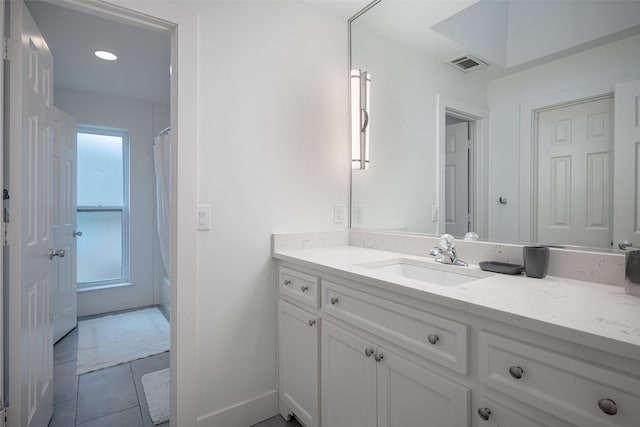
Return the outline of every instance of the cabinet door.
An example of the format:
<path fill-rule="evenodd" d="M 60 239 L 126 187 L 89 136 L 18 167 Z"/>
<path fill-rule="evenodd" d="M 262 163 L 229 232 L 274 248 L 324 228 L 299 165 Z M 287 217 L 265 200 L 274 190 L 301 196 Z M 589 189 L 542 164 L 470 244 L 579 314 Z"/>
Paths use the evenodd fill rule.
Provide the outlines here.
<path fill-rule="evenodd" d="M 360 337 L 326 321 L 322 325 L 322 427 L 376 427 L 376 363 L 373 356 L 374 346 Z"/>
<path fill-rule="evenodd" d="M 279 396 L 282 401 L 306 427 L 318 427 L 319 361 L 319 318 L 280 299 L 279 306 Z"/>
<path fill-rule="evenodd" d="M 469 389 L 454 383 L 429 370 L 418 366 L 382 348 L 378 348 L 378 357 L 384 356 L 377 365 L 378 385 L 378 427 L 462 427 L 469 426 Z"/>

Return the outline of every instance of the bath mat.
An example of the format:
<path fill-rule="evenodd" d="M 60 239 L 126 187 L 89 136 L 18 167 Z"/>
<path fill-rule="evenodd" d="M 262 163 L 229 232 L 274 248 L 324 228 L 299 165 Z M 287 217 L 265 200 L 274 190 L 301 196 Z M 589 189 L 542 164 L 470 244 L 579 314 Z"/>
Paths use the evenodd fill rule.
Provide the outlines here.
<path fill-rule="evenodd" d="M 169 421 L 170 395 L 170 369 L 168 368 L 144 375 L 141 379 L 151 419 L 155 425 Z"/>
<path fill-rule="evenodd" d="M 78 322 L 78 334 L 77 375 L 101 369 L 164 352 L 170 350 L 170 330 L 168 321 L 156 307 L 114 315 L 110 315 L 102 317 Z"/>

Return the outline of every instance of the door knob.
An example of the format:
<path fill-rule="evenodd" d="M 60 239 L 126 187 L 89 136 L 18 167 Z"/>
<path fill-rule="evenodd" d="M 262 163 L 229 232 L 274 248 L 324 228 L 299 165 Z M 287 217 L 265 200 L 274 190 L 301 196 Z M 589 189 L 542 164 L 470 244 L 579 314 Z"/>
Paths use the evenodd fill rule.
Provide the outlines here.
<path fill-rule="evenodd" d="M 83 234 L 83 232 L 81 231 L 76 231 L 74 230 L 72 234 L 73 237 L 82 236 Z"/>
<path fill-rule="evenodd" d="M 49 259 L 52 260 L 55 256 L 62 258 L 65 256 L 65 251 L 64 249 L 60 249 L 56 250 L 50 249 L 49 255 Z"/>
<path fill-rule="evenodd" d="M 627 247 L 633 247 L 633 245 L 631 242 L 624 240 L 622 242 L 621 240 L 618 244 L 619 249 L 624 250 L 626 250 Z"/>
<path fill-rule="evenodd" d="M 439 340 L 440 339 L 438 335 L 436 334 L 431 334 L 429 335 L 428 336 L 428 342 L 433 345 L 435 345 Z"/>

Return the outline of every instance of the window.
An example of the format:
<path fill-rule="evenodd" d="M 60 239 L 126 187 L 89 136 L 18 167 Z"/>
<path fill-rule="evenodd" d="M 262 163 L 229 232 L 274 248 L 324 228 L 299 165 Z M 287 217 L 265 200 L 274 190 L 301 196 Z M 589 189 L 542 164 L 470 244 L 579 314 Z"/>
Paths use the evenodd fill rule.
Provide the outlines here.
<path fill-rule="evenodd" d="M 77 137 L 77 228 L 83 232 L 83 236 L 78 240 L 77 255 L 77 275 L 78 289 L 103 285 L 127 282 L 129 271 L 128 206 L 129 196 L 128 149 L 128 132 L 123 130 L 80 126 Z"/>

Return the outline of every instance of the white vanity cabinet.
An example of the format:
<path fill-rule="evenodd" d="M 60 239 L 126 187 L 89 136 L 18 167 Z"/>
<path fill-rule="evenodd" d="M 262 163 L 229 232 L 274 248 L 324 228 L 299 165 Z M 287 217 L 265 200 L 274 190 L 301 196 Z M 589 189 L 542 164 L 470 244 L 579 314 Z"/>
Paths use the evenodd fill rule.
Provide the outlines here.
<path fill-rule="evenodd" d="M 339 427 L 343 426 L 364 427 L 432 426 L 436 427 L 463 427 L 469 425 L 469 390 L 411 362 L 397 355 L 390 349 L 367 340 L 344 328 L 325 320 L 322 331 L 322 426 L 327 427 Z"/>
<path fill-rule="evenodd" d="M 292 413 L 307 427 L 597 427 L 640 427 L 640 365 L 637 360 L 608 352 L 606 348 L 579 345 L 562 338 L 570 330 L 556 329 L 562 335 L 547 334 L 475 314 L 461 305 L 457 309 L 434 303 L 427 298 L 414 298 L 358 276 L 349 279 L 282 261 L 279 267 L 279 324 L 280 412 L 285 416 Z"/>
<path fill-rule="evenodd" d="M 297 419 L 307 427 L 319 427 L 319 365 L 320 317 L 312 312 L 312 308 L 303 309 L 281 298 L 278 302 L 279 358 L 279 391 L 280 413 L 286 417 L 293 413 Z M 313 303 L 312 293 L 300 290 L 302 286 L 309 286 L 317 283 L 317 278 L 294 270 L 286 269 L 284 275 L 281 268 L 279 279 L 283 288 L 280 294 L 298 301 L 308 301 Z M 292 282 L 285 285 L 284 280 Z M 314 285 L 313 292 L 317 291 Z"/>

